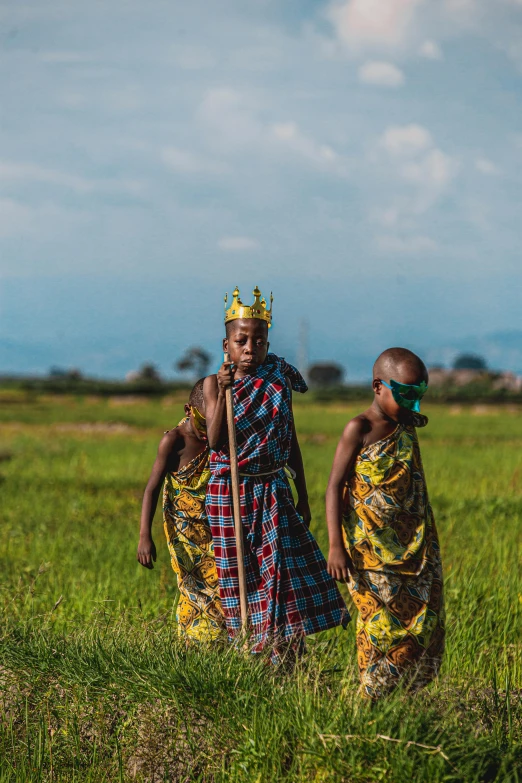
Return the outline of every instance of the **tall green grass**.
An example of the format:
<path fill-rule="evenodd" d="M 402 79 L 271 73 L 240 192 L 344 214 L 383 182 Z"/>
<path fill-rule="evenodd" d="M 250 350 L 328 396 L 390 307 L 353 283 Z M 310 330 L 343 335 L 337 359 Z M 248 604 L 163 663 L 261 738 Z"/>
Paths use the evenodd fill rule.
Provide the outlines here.
<path fill-rule="evenodd" d="M 182 412 L 179 402 L 136 401 L 125 404 L 108 400 L 43 398 L 4 406 L 0 450 L 1 534 L 0 781 L 296 781 L 511 781 L 522 781 L 522 583 L 520 570 L 522 506 L 522 419 L 515 411 L 453 410 L 432 406 L 429 428 L 420 432 L 424 462 L 442 544 L 445 572 L 448 627 L 447 649 L 440 680 L 415 698 L 400 691 L 373 707 L 359 701 L 353 626 L 310 639 L 307 655 L 292 674 L 225 646 L 217 649 L 186 649 L 177 637 L 173 613 L 177 593 L 159 518 L 154 526 L 159 559 L 153 572 L 141 568 L 135 561 L 141 495 L 162 431 L 176 424 Z M 296 419 L 303 447 L 314 516 L 313 529 L 324 551 L 327 543 L 323 511 L 324 491 L 336 441 L 354 408 L 296 404 Z"/>

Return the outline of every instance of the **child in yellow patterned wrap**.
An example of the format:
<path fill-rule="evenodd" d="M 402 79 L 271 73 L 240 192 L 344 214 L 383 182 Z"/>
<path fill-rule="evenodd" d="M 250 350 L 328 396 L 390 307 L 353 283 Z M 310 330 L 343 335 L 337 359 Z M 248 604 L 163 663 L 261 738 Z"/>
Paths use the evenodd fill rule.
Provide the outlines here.
<path fill-rule="evenodd" d="M 434 519 L 428 496 L 416 430 L 428 422 L 420 413 L 420 400 L 427 387 L 428 373 L 421 359 L 407 349 L 395 348 L 384 352 L 375 363 L 373 381 L 374 401 L 370 408 L 348 423 L 337 449 L 327 491 L 327 517 L 330 542 L 329 573 L 340 581 L 346 581 L 358 613 L 356 636 L 362 694 L 374 699 L 390 691 L 404 678 L 412 689 L 428 684 L 438 674 L 444 647 L 444 613 L 440 551 Z"/>
<path fill-rule="evenodd" d="M 175 429 L 166 432 L 160 444 L 151 475 L 144 494 L 137 559 L 145 567 L 152 568 L 156 557 L 156 549 L 151 534 L 152 522 L 162 485 L 164 529 L 171 558 L 172 567 L 177 576 L 179 595 L 176 617 L 179 633 L 187 639 L 202 641 L 212 641 L 223 635 L 224 623 L 215 562 L 213 541 L 205 509 L 206 490 L 210 476 L 208 442 L 206 436 L 206 423 L 203 414 L 203 378 L 195 386 L 185 407 L 186 416 Z"/>

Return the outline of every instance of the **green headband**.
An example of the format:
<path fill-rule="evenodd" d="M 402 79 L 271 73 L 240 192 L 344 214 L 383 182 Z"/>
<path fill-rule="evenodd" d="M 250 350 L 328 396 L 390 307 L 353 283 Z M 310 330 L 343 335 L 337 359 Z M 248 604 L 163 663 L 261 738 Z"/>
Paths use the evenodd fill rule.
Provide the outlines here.
<path fill-rule="evenodd" d="M 402 384 L 394 380 L 390 379 L 390 385 L 380 378 L 381 383 L 392 391 L 393 398 L 398 405 L 413 412 L 420 412 L 420 402 L 428 388 L 427 384 L 423 381 L 418 385 L 410 384 Z"/>

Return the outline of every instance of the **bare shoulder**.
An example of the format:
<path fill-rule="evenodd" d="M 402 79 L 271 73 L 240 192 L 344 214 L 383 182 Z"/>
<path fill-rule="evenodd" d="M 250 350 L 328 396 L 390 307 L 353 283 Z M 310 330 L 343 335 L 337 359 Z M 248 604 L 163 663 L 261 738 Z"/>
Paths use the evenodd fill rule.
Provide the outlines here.
<path fill-rule="evenodd" d="M 182 444 L 183 440 L 179 425 L 174 428 L 165 432 L 160 442 L 158 449 L 158 453 L 167 457 L 173 453 L 176 453 L 178 449 Z"/>
<path fill-rule="evenodd" d="M 211 398 L 217 395 L 218 389 L 217 374 L 213 374 L 206 377 L 203 383 L 203 393 L 205 398 Z"/>
<path fill-rule="evenodd" d="M 365 437 L 372 429 L 372 424 L 368 417 L 363 413 L 350 420 L 346 425 L 343 432 L 343 439 L 350 442 L 358 443 L 362 443 Z"/>

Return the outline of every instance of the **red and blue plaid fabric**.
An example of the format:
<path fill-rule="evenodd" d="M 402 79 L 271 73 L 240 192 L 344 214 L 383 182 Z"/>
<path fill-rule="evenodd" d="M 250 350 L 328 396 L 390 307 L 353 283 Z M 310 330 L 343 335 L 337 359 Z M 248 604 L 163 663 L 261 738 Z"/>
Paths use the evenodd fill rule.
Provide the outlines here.
<path fill-rule="evenodd" d="M 245 537 L 245 560 L 249 613 L 249 626 L 255 653 L 265 647 L 347 623 L 350 618 L 343 600 L 334 581 L 327 572 L 325 560 L 315 540 L 296 511 L 289 484 L 283 469 L 290 455 L 292 428 L 291 398 L 286 378 L 295 390 L 303 392 L 308 388 L 296 369 L 277 356 L 270 354 L 256 373 L 234 381 L 234 394 L 239 470 L 243 475 L 240 479 L 241 513 Z M 239 590 L 231 489 L 229 451 L 227 446 L 211 455 L 211 477 L 207 490 L 207 512 L 212 531 L 221 598 L 229 636 L 232 640 L 240 627 Z M 259 476 L 269 471 L 271 475 Z"/>

